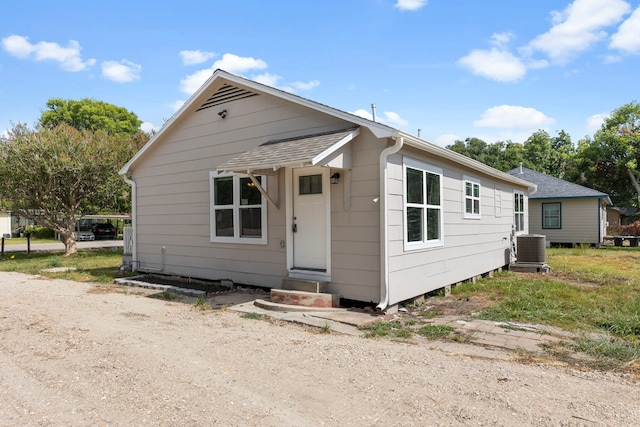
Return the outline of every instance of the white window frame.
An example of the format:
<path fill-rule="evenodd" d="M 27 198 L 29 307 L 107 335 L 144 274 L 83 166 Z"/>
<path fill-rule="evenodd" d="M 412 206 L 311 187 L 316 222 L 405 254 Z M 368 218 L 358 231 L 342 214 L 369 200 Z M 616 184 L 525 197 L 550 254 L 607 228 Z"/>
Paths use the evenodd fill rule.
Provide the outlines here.
<path fill-rule="evenodd" d="M 265 197 L 261 194 L 261 203 L 258 205 L 241 205 L 239 186 L 241 178 L 248 178 L 247 174 L 224 173 L 220 173 L 212 171 L 210 174 L 210 239 L 211 243 L 230 243 L 253 244 L 260 244 L 265 245 L 268 243 L 267 232 L 268 227 L 267 222 L 267 205 Z M 249 207 L 261 207 L 261 237 L 246 237 L 240 236 L 240 209 Z M 233 204 L 222 207 L 215 205 L 215 178 L 229 177 L 233 177 Z M 233 209 L 233 214 L 234 236 L 216 236 L 216 210 L 221 210 L 223 209 Z M 267 186 L 267 177 L 260 174 L 261 184 L 266 192 Z"/>
<path fill-rule="evenodd" d="M 514 190 L 514 222 L 515 230 L 516 234 L 524 234 L 526 229 L 526 213 L 525 204 L 526 198 L 524 192 L 516 190 Z M 517 210 L 518 205 L 517 198 L 521 196 L 521 211 Z"/>
<path fill-rule="evenodd" d="M 444 239 L 443 232 L 444 210 L 443 205 L 444 201 L 443 188 L 443 169 L 412 158 L 403 157 L 403 232 L 404 250 L 408 251 L 428 248 L 441 247 L 444 245 Z M 423 203 L 419 204 L 411 203 L 407 203 L 407 168 L 418 170 L 423 172 Z M 422 232 L 423 240 L 410 242 L 408 239 L 407 207 L 418 207 L 423 209 L 422 223 L 424 228 Z M 439 183 L 440 205 L 431 205 L 427 203 L 426 184 L 427 186 L 426 173 L 439 176 Z M 439 210 L 438 239 L 427 240 L 427 209 L 435 209 Z"/>
<path fill-rule="evenodd" d="M 482 188 L 480 180 L 469 176 L 463 176 L 462 186 L 463 202 L 463 211 L 465 219 L 481 219 L 481 204 Z M 471 200 L 472 211 L 474 206 L 474 201 L 478 202 L 478 212 L 467 212 L 466 208 L 467 204 L 467 200 Z M 466 188 L 467 184 L 471 184 L 472 188 L 472 194 L 467 196 L 466 192 Z M 473 194 L 473 189 L 476 185 L 478 189 L 478 195 L 476 198 Z"/>

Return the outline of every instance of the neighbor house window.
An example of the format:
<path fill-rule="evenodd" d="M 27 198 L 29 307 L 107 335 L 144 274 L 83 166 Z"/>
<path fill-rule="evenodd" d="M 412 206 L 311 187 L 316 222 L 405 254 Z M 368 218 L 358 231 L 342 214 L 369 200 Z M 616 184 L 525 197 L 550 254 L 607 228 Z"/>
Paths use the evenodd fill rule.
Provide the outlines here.
<path fill-rule="evenodd" d="M 478 219 L 480 218 L 480 181 L 476 179 L 464 176 L 463 178 L 464 204 L 464 217 Z"/>
<path fill-rule="evenodd" d="M 517 233 L 522 233 L 525 229 L 525 216 L 524 193 L 519 191 L 514 191 L 514 221 L 515 229 Z"/>
<path fill-rule="evenodd" d="M 247 175 L 227 174 L 221 175 L 211 172 L 211 242 L 249 243 L 262 244 L 267 244 L 266 228 L 267 224 L 266 217 L 266 204 L 264 198 L 255 184 Z M 256 180 L 266 189 L 266 178 L 262 176 L 255 176 Z"/>
<path fill-rule="evenodd" d="M 561 229 L 561 203 L 542 203 L 542 229 Z"/>
<path fill-rule="evenodd" d="M 413 159 L 404 158 L 404 217 L 405 249 L 417 249 L 442 245 L 442 223 L 443 219 L 442 208 L 442 169 Z"/>

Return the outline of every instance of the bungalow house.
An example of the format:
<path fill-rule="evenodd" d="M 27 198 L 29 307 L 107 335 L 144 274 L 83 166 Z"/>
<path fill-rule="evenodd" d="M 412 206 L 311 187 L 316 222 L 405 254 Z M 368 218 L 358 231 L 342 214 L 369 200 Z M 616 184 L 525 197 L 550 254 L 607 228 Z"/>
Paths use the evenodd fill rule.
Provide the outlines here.
<path fill-rule="evenodd" d="M 142 272 L 170 274 L 281 289 L 283 280 L 290 278 L 326 282 L 330 292 L 352 300 L 375 302 L 381 310 L 408 299 L 509 265 L 513 231 L 526 232 L 528 193 L 535 185 L 388 126 L 219 70 L 212 76 L 120 171 L 132 186 L 133 268 Z"/>
<path fill-rule="evenodd" d="M 564 245 L 589 244 L 597 246 L 602 245 L 606 233 L 607 219 L 607 207 L 612 205 L 610 198 L 607 194 L 522 167 L 506 172 L 511 175 L 536 184 L 537 192 L 529 198 L 529 233 L 545 235 L 547 244 L 554 245 Z"/>

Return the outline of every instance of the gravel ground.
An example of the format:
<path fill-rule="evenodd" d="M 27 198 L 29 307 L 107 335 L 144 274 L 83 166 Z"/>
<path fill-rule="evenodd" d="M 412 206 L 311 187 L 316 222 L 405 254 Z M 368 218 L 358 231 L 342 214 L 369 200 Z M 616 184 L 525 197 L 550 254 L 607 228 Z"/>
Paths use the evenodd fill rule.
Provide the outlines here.
<path fill-rule="evenodd" d="M 0 273 L 0 426 L 101 426 L 114 425 L 192 426 L 211 425 L 238 426 L 365 426 L 369 425 L 422 426 L 513 425 L 558 426 L 597 425 L 626 426 L 640 425 L 640 395 L 637 381 L 620 375 L 577 371 L 562 366 L 526 365 L 500 359 L 470 357 L 431 349 L 428 342 L 403 343 L 326 333 L 285 322 L 243 319 L 238 312 L 219 310 L 197 310 L 193 304 L 149 298 L 150 291 L 46 279 L 15 273 Z"/>

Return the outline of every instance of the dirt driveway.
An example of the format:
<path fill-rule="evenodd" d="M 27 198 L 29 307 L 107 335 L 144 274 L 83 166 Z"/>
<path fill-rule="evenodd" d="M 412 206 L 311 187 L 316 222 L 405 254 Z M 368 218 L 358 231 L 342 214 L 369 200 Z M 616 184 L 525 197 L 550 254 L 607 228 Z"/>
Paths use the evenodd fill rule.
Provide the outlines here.
<path fill-rule="evenodd" d="M 411 344 L 324 333 L 290 323 L 247 319 L 232 310 L 196 310 L 195 305 L 149 298 L 149 291 L 39 278 L 16 273 L 0 273 L 0 426 L 160 425 L 165 426 L 339 426 L 396 425 L 400 426 L 515 425 L 606 425 L 625 426 L 640 425 L 640 384 L 622 376 L 573 370 L 564 367 L 523 365 L 500 358 L 478 358 L 431 349 L 428 341 Z"/>

